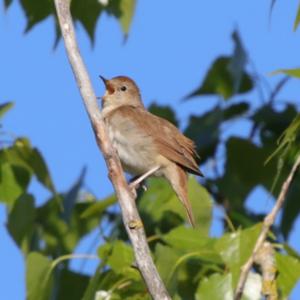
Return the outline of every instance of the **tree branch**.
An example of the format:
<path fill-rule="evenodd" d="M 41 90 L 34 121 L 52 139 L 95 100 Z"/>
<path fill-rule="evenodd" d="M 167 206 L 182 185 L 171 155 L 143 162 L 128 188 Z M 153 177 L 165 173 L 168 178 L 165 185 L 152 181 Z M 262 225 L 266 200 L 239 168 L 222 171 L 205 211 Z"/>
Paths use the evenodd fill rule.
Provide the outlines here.
<path fill-rule="evenodd" d="M 238 284 L 236 290 L 234 300 L 240 300 L 242 296 L 247 277 L 252 266 L 259 251 L 263 244 L 266 239 L 268 232 L 270 228 L 274 223 L 275 219 L 283 204 L 285 200 L 288 190 L 298 168 L 300 164 L 300 155 L 299 155 L 293 166 L 291 171 L 289 175 L 283 184 L 280 193 L 274 206 L 270 213 L 265 217 L 262 228 L 261 232 L 257 240 L 251 255 L 246 263 L 242 267 L 240 276 Z"/>
<path fill-rule="evenodd" d="M 277 271 L 275 257 L 275 251 L 272 244 L 268 241 L 265 241 L 259 249 L 255 257 L 254 263 L 260 266 L 261 271 L 262 275 L 262 287 L 261 294 L 268 300 L 277 300 L 278 296 L 276 280 Z"/>
<path fill-rule="evenodd" d="M 97 143 L 104 156 L 109 172 L 110 178 L 113 184 L 121 208 L 124 225 L 132 243 L 135 255 L 137 265 L 144 279 L 150 293 L 153 299 L 171 299 L 167 292 L 161 279 L 153 262 L 146 238 L 142 222 L 139 216 L 135 203 L 134 197 L 129 189 L 123 173 L 120 161 L 108 137 L 102 117 L 98 106 L 96 97 L 91 84 L 87 71 L 78 49 L 77 43 L 70 10 L 70 0 L 55 0 L 55 5 L 59 23 L 64 41 L 67 54 L 70 63 L 78 85 L 85 107 L 90 119 L 95 135 Z"/>

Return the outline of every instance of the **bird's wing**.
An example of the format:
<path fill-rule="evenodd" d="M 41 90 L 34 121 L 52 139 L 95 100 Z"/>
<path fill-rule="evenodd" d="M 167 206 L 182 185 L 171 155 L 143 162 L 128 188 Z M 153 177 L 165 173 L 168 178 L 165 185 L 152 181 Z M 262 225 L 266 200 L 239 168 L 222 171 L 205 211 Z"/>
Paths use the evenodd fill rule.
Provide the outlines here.
<path fill-rule="evenodd" d="M 125 118 L 129 118 L 134 121 L 139 128 L 147 135 L 151 136 L 160 154 L 170 160 L 181 166 L 191 173 L 201 176 L 203 176 L 198 167 L 197 160 L 199 158 L 197 154 L 195 145 L 193 141 L 186 137 L 172 124 L 168 121 L 152 114 L 143 108 L 130 106 L 122 106 L 117 109 L 119 114 L 120 114 Z"/>

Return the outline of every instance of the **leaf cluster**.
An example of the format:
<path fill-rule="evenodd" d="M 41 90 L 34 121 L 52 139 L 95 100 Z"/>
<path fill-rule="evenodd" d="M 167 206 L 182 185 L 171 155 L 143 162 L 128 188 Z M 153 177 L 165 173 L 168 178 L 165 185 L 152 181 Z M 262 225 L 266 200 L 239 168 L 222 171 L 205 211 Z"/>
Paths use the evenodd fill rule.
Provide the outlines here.
<path fill-rule="evenodd" d="M 97 23 L 101 15 L 104 13 L 111 15 L 117 19 L 125 36 L 127 36 L 134 13 L 136 1 L 134 0 L 115 0 L 111 1 L 85 0 L 86 1 L 78 0 L 71 0 L 71 11 L 75 24 L 81 24 L 91 40 L 93 45 L 95 41 L 95 32 Z M 20 2 L 23 10 L 26 16 L 27 22 L 25 30 L 26 33 L 30 31 L 34 27 L 41 22 L 50 17 L 54 20 L 55 32 L 56 34 L 54 43 L 54 47 L 57 45 L 61 37 L 61 33 L 59 27 L 54 5 L 54 1 L 50 0 L 41 0 L 37 1 L 31 0 L 21 0 Z M 7 10 L 12 4 L 13 0 L 4 0 L 4 5 Z"/>

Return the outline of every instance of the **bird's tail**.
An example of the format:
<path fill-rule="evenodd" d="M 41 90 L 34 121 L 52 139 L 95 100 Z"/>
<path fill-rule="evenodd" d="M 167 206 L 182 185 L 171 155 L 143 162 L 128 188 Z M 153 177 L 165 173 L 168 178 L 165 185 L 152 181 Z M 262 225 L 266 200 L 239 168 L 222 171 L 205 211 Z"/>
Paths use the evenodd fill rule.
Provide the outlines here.
<path fill-rule="evenodd" d="M 181 196 L 177 193 L 178 196 L 180 200 L 184 206 L 185 209 L 188 217 L 189 222 L 194 229 L 196 226 L 194 216 L 192 210 L 191 204 L 189 200 L 187 195 L 183 196 L 182 194 Z"/>
<path fill-rule="evenodd" d="M 172 187 L 183 205 L 186 211 L 188 218 L 190 224 L 195 228 L 195 226 L 196 226 L 191 204 L 188 198 L 188 180 L 187 173 L 179 166 L 175 165 L 176 167 L 176 171 L 174 170 L 170 173 L 166 176 L 170 183 L 171 183 Z"/>

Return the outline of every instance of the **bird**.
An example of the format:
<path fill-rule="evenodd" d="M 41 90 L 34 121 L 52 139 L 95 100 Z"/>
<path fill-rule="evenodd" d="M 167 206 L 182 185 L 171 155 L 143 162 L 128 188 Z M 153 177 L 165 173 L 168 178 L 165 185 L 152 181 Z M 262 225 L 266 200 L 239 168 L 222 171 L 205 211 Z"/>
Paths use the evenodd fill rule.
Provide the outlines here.
<path fill-rule="evenodd" d="M 135 190 L 143 180 L 150 176 L 163 177 L 169 182 L 177 196 L 185 208 L 189 222 L 194 227 L 196 226 L 191 204 L 188 198 L 188 173 L 203 176 L 198 166 L 199 158 L 196 149 L 196 145 L 192 140 L 185 136 L 170 122 L 147 111 L 143 103 L 140 91 L 136 83 L 130 78 L 126 76 L 118 76 L 111 79 L 107 79 L 100 75 L 105 87 L 105 92 L 102 97 L 102 106 L 101 113 L 108 132 L 109 137 L 120 159 L 123 169 L 128 173 L 135 176 L 136 179 L 130 183 L 130 187 Z"/>

